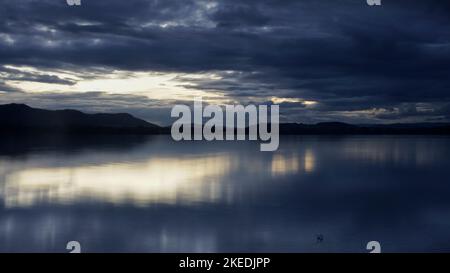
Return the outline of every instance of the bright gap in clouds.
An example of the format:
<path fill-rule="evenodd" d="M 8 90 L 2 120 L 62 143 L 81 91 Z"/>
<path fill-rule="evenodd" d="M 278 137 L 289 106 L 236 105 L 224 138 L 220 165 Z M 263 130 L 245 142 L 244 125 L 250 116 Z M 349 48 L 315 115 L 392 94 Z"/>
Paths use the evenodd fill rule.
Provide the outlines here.
<path fill-rule="evenodd" d="M 219 80 L 221 77 L 213 73 L 198 73 L 194 74 L 178 73 L 144 72 L 120 71 L 116 70 L 112 72 L 103 74 L 91 74 L 75 73 L 67 71 L 45 71 L 31 67 L 4 66 L 8 68 L 38 75 L 47 75 L 56 76 L 62 79 L 73 81 L 74 85 L 57 83 L 50 83 L 22 80 L 6 80 L 5 83 L 10 86 L 21 90 L 27 93 L 40 93 L 44 92 L 57 93 L 74 93 L 93 92 L 97 91 L 109 94 L 128 94 L 145 96 L 150 99 L 161 100 L 186 100 L 190 101 L 197 97 L 203 97 L 207 100 L 217 103 L 223 103 L 225 95 L 220 90 L 202 90 L 194 88 L 197 84 L 193 80 Z"/>
<path fill-rule="evenodd" d="M 318 103 L 316 102 L 318 101 L 306 100 L 299 98 L 291 98 L 275 97 L 271 97 L 271 99 L 270 99 L 274 104 L 289 103 L 300 103 L 306 106 L 312 106 Z"/>

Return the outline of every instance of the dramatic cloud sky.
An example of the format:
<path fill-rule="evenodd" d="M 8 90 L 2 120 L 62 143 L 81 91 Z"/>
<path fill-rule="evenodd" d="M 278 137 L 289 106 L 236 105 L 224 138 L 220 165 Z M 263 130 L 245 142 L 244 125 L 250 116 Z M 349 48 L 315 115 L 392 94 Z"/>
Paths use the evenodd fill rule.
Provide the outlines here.
<path fill-rule="evenodd" d="M 51 109 L 74 108 L 89 112 L 128 112 L 147 120 L 161 124 L 169 124 L 171 105 L 181 102 L 191 104 L 194 97 L 201 96 L 209 103 L 280 103 L 283 121 L 302 122 L 308 123 L 333 120 L 357 123 L 425 122 L 450 121 L 450 2 L 435 0 L 384 0 L 381 7 L 369 7 L 364 0 L 86 0 L 82 0 L 82 7 L 68 6 L 65 0 L 0 0 L 0 103 L 18 102 Z"/>

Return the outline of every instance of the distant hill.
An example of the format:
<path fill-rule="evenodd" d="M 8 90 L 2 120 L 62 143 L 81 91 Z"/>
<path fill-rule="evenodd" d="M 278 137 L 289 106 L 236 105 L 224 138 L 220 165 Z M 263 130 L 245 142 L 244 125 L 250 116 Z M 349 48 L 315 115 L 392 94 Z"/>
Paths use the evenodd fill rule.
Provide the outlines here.
<path fill-rule="evenodd" d="M 88 114 L 74 110 L 48 110 L 33 108 L 23 104 L 7 104 L 5 105 L 0 105 L 0 132 L 21 132 L 25 131 L 42 132 L 75 133 L 129 133 L 159 133 L 163 129 L 158 126 L 137 118 L 125 113 L 113 114 Z"/>
<path fill-rule="evenodd" d="M 280 134 L 296 135 L 300 134 L 446 134 L 444 135 L 450 134 L 450 123 L 419 123 L 397 124 L 376 124 L 354 125 L 337 122 L 327 122 L 325 123 L 312 124 L 288 123 L 280 124 Z"/>
<path fill-rule="evenodd" d="M 87 134 L 170 134 L 170 127 L 161 127 L 137 118 L 127 113 L 111 114 L 88 114 L 74 110 L 48 110 L 33 108 L 23 104 L 8 104 L 4 105 L 0 105 L 0 133 L 53 133 L 74 134 L 78 133 Z M 344 134 L 441 134 L 450 135 L 450 123 L 418 123 L 377 125 L 371 124 L 365 124 L 355 125 L 338 122 L 324 122 L 315 124 L 289 123 L 284 123 L 280 124 L 280 134 L 289 135 L 322 134 L 331 134 L 335 135 Z"/>

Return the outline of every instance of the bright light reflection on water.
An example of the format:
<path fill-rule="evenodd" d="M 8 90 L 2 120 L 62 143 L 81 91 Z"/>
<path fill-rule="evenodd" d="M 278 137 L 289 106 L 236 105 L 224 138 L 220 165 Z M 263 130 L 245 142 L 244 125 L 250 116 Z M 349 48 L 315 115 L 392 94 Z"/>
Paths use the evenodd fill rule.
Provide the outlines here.
<path fill-rule="evenodd" d="M 450 139 L 445 137 L 405 136 L 329 137 L 282 137 L 279 150 L 273 153 L 261 153 L 257 142 L 201 142 L 177 143 L 164 136 L 154 137 L 127 137 L 79 139 L 35 139 L 29 140 L 5 139 L 0 144 L 0 251 L 48 251 L 65 252 L 65 243 L 72 240 L 81 241 L 84 251 L 129 252 L 329 252 L 365 252 L 365 244 L 372 239 L 382 242 L 384 251 L 449 251 L 450 229 L 450 186 L 444 178 L 450 176 Z M 324 235 L 323 243 L 318 244 L 316 239 L 318 234 Z"/>

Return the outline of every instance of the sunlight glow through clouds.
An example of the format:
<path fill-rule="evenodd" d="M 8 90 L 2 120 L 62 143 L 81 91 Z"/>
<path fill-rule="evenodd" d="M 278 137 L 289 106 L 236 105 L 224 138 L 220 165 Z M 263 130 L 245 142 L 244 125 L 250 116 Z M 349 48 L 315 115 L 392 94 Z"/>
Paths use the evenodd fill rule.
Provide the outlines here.
<path fill-rule="evenodd" d="M 277 97 L 273 97 L 270 99 L 274 104 L 287 103 L 301 103 L 307 106 L 311 106 L 317 104 L 317 102 L 315 101 L 306 100 L 298 98 L 287 98 Z"/>
<path fill-rule="evenodd" d="M 318 102 L 299 98 L 289 98 L 276 96 L 260 98 L 256 97 L 236 98 L 228 95 L 225 91 L 214 89 L 206 89 L 200 86 L 203 82 L 211 82 L 223 80 L 223 76 L 219 73 L 210 72 L 208 73 L 177 73 L 147 72 L 139 72 L 119 70 L 110 71 L 101 69 L 81 72 L 66 70 L 48 70 L 25 66 L 14 66 L 8 65 L 3 67 L 36 76 L 51 76 L 59 78 L 62 81 L 49 82 L 33 81 L 25 79 L 5 80 L 6 84 L 14 88 L 21 90 L 26 93 L 36 94 L 41 93 L 76 94 L 90 92 L 103 92 L 107 94 L 130 94 L 138 96 L 144 96 L 152 100 L 171 101 L 175 100 L 182 101 L 193 101 L 195 98 L 202 97 L 206 103 L 210 103 L 219 105 L 232 104 L 245 104 L 245 99 L 254 100 L 250 103 L 266 102 L 268 100 L 275 104 L 288 103 L 298 103 L 308 107 L 313 107 Z"/>
<path fill-rule="evenodd" d="M 86 77 L 81 73 L 77 75 L 70 74 L 58 71 L 59 72 L 43 72 L 48 75 L 57 76 L 62 79 L 69 79 L 76 83 L 71 85 L 56 83 L 50 83 L 27 81 L 5 81 L 8 85 L 28 93 L 50 92 L 59 93 L 78 93 L 98 91 L 110 94 L 123 94 L 144 95 L 151 99 L 166 100 L 171 100 L 175 99 L 180 100 L 191 100 L 195 97 L 204 97 L 209 98 L 215 101 L 220 101 L 224 98 L 224 94 L 217 90 L 212 90 L 208 91 L 195 89 L 196 84 L 194 80 L 202 79 L 209 80 L 217 80 L 221 78 L 213 73 L 201 74 L 169 73 L 149 72 L 114 71 L 107 74 Z M 7 66 L 9 68 L 31 73 L 42 74 L 42 71 L 31 67 L 23 67 Z"/>

